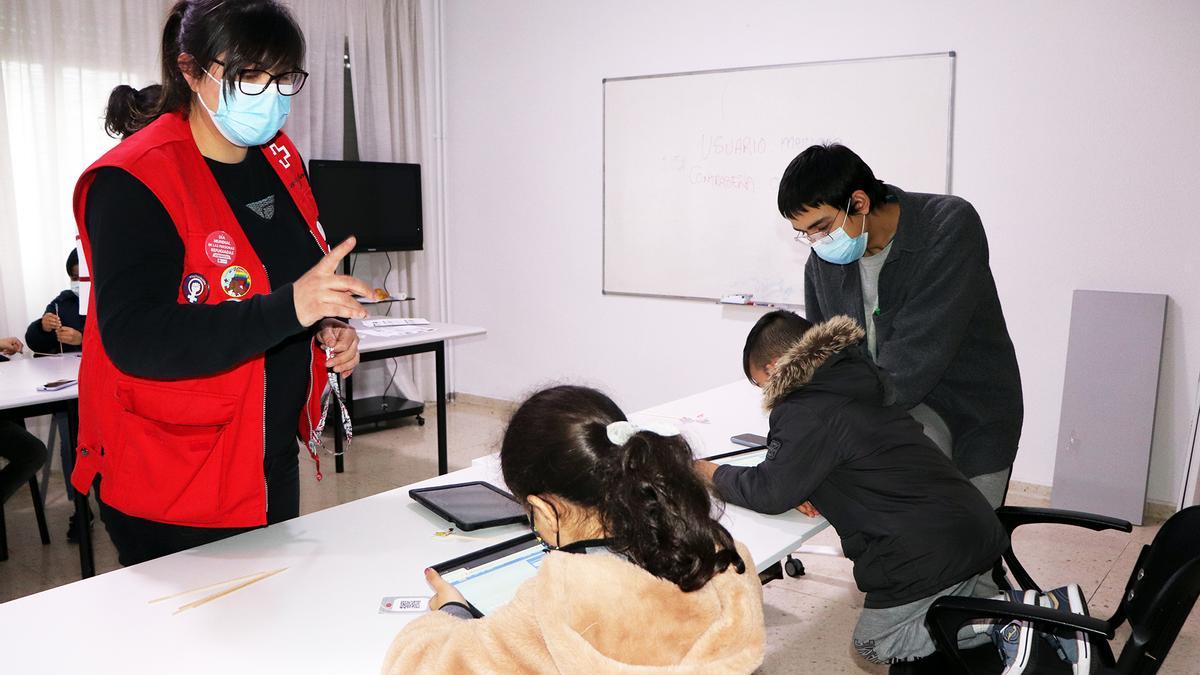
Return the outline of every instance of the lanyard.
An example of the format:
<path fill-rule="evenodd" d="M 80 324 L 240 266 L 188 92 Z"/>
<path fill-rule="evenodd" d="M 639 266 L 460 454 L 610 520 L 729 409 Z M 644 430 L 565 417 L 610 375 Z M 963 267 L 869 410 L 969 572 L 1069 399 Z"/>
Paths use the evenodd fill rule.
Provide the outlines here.
<path fill-rule="evenodd" d="M 349 447 L 353 437 L 351 418 L 340 391 L 340 387 L 337 374 L 330 370 L 327 375 L 327 385 L 322 393 L 321 404 L 321 412 L 317 425 L 311 429 L 308 445 L 309 453 L 317 463 L 317 477 L 319 481 L 322 477 L 317 451 L 317 447 L 323 447 L 322 435 L 326 424 L 329 410 L 333 400 L 338 405 L 345 439 L 345 447 Z M 332 350 L 326 346 L 325 350 L 327 358 L 332 358 Z"/>

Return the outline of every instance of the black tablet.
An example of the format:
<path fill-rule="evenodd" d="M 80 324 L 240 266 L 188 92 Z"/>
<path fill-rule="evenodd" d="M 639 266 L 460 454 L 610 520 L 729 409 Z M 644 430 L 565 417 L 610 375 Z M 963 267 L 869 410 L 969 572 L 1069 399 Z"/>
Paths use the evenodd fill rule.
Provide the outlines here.
<path fill-rule="evenodd" d="M 460 557 L 437 564 L 432 567 L 462 593 L 473 613 L 479 616 L 487 615 L 511 601 L 520 585 L 535 575 L 546 550 L 533 533 L 527 534 L 499 543 Z"/>
<path fill-rule="evenodd" d="M 475 481 L 466 483 L 413 489 L 409 491 L 410 497 L 436 514 L 452 523 L 460 530 L 468 531 L 502 525 L 527 522 L 526 510 L 513 499 L 511 495 L 486 482 Z"/>

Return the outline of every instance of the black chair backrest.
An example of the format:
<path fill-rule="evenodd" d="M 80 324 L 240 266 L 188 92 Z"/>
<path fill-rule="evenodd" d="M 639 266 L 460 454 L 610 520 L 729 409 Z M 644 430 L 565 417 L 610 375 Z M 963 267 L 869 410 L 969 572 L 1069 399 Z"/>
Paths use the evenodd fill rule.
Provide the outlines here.
<path fill-rule="evenodd" d="M 1151 673 L 1156 671 L 1167 654 L 1200 595 L 1200 506 L 1192 506 L 1177 513 L 1164 523 L 1150 545 L 1145 547 L 1130 577 L 1118 613 L 1127 617 L 1133 633 L 1118 660 L 1118 670 L 1124 673 Z"/>

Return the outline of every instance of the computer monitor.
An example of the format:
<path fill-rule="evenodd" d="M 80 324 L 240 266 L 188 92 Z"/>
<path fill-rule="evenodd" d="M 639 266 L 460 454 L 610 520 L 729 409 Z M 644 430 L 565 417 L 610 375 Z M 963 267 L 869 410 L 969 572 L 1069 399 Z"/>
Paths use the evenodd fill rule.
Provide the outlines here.
<path fill-rule="evenodd" d="M 330 245 L 335 245 L 352 234 L 357 238 L 355 252 L 423 250 L 423 236 L 420 164 L 327 160 L 310 160 L 309 165 L 310 180 L 320 213 L 320 221 Z"/>

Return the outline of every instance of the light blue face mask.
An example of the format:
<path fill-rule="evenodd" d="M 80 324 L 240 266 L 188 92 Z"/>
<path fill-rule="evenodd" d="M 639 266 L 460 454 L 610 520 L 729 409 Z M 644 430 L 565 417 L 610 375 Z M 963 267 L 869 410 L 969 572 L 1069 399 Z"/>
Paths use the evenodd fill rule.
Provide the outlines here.
<path fill-rule="evenodd" d="M 220 133 L 233 144 L 244 147 L 261 145 L 272 139 L 284 125 L 290 111 L 290 98 L 282 95 L 272 87 L 268 87 L 263 93 L 251 96 L 243 93 L 236 88 L 229 90 L 224 83 L 205 71 L 205 75 L 219 84 L 221 93 L 215 112 L 207 106 L 199 96 L 201 104 L 209 114 Z"/>
<path fill-rule="evenodd" d="M 851 206 L 852 200 L 846 206 L 846 215 L 841 226 L 812 246 L 816 255 L 823 260 L 830 263 L 844 265 L 857 261 L 863 256 L 867 248 L 868 238 L 866 227 L 866 217 L 864 213 L 863 230 L 858 237 L 851 237 L 845 233 L 844 227 L 849 217 L 849 210 Z"/>

